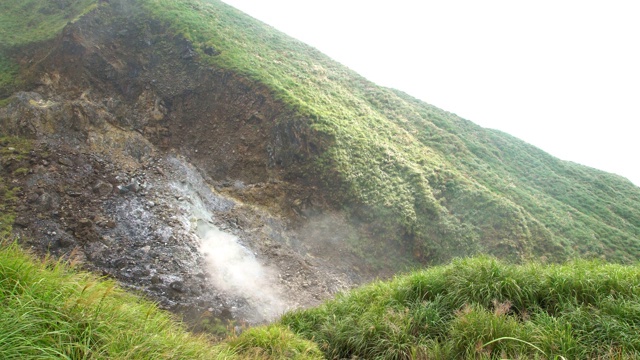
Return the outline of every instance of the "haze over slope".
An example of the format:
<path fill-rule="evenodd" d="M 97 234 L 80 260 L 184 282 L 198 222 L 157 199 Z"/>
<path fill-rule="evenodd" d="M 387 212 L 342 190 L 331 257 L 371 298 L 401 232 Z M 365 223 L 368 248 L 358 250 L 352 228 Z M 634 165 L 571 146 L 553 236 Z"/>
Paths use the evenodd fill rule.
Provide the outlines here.
<path fill-rule="evenodd" d="M 348 249 L 365 257 L 381 257 L 386 251 L 382 241 L 422 262 L 441 262 L 453 257 L 483 252 L 514 259 L 542 256 L 555 261 L 573 256 L 601 256 L 618 261 L 635 261 L 640 254 L 640 188 L 620 177 L 557 159 L 507 134 L 486 129 L 395 90 L 379 87 L 313 49 L 261 23 L 218 1 L 172 0 L 146 0 L 142 1 L 112 1 L 86 16 L 101 19 L 91 24 L 114 24 L 115 20 L 102 7 L 110 7 L 129 26 L 137 26 L 138 33 L 119 36 L 139 36 L 142 44 L 147 34 L 162 26 L 184 37 L 186 46 L 179 55 L 186 61 L 195 60 L 204 66 L 241 79 L 266 102 L 274 101 L 277 105 L 272 113 L 256 112 L 253 120 L 237 125 L 248 134 L 259 124 L 268 124 L 267 146 L 248 136 L 246 147 L 258 149 L 252 167 L 239 166 L 241 159 L 225 168 L 210 166 L 209 174 L 215 180 L 232 179 L 248 184 L 277 179 L 302 190 L 284 195 L 285 200 L 277 203 L 259 198 L 256 202 L 301 221 L 336 212 L 344 214 L 357 230 L 346 240 Z M 199 89 L 187 86 L 182 94 L 158 90 L 170 115 L 158 121 L 158 126 L 173 127 L 172 120 L 188 107 L 183 95 Z M 114 67 L 116 73 L 127 74 L 160 64 L 139 64 L 132 55 L 130 61 Z M 3 60 L 3 84 L 14 84 L 18 57 L 13 56 L 13 61 Z M 3 53 L 9 54 L 32 40 L 2 43 Z M 25 88 L 35 86 L 27 80 L 39 70 L 22 63 Z M 211 135 L 199 133 L 188 138 L 195 147 Z M 143 96 L 134 89 L 124 95 L 130 97 Z M 201 155 L 194 155 L 194 162 L 205 162 Z M 98 55 L 107 52 L 96 43 Z M 162 141 L 145 133 L 157 145 Z M 137 124 L 125 124 L 134 130 Z M 221 145 L 214 153 L 224 151 Z"/>

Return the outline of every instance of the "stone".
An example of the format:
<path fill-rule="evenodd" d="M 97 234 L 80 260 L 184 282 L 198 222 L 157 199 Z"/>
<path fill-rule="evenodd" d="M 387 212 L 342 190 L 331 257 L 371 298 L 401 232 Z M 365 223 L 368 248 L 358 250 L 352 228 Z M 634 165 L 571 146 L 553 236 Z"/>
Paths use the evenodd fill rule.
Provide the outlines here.
<path fill-rule="evenodd" d="M 182 293 L 184 293 L 186 290 L 184 283 L 181 281 L 173 281 L 169 286 L 169 287 L 177 292 Z"/>
<path fill-rule="evenodd" d="M 30 224 L 30 220 L 26 217 L 24 217 L 20 216 L 15 219 L 14 224 L 23 228 L 27 228 Z"/>
<path fill-rule="evenodd" d="M 50 210 L 54 207 L 54 197 L 49 194 L 45 192 L 40 195 L 37 200 L 38 208 L 42 212 Z"/>
<path fill-rule="evenodd" d="M 66 157 L 62 157 L 64 158 L 60 158 L 58 161 L 60 164 L 68 167 L 72 167 L 74 164 L 72 160 Z"/>
<path fill-rule="evenodd" d="M 56 240 L 59 247 L 64 248 L 70 247 L 71 246 L 75 243 L 73 239 L 70 237 L 66 236 L 62 236 Z"/>
<path fill-rule="evenodd" d="M 140 190 L 140 186 L 138 182 L 134 180 L 131 183 L 125 186 L 127 192 L 137 192 Z"/>
<path fill-rule="evenodd" d="M 84 218 L 83 218 L 78 221 L 78 228 L 89 228 L 93 227 L 93 223 L 90 219 Z"/>
<path fill-rule="evenodd" d="M 106 196 L 112 193 L 113 189 L 113 185 L 107 182 L 100 180 L 98 180 L 94 185 L 92 188 L 92 191 L 100 196 Z"/>

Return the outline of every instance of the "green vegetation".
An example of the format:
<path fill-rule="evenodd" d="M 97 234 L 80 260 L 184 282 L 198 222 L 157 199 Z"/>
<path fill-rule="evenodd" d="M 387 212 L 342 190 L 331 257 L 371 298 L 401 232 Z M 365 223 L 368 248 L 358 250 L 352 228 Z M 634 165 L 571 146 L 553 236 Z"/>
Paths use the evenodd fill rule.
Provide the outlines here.
<path fill-rule="evenodd" d="M 398 277 L 390 282 L 378 282 L 343 295 L 317 308 L 285 314 L 281 322 L 298 334 L 317 342 L 328 358 L 441 359 L 466 358 L 506 358 L 627 359 L 640 357 L 640 274 L 640 265 L 626 266 L 579 260 L 562 265 L 542 265 L 534 262 L 519 266 L 509 265 L 487 256 L 463 260 Z"/>
<path fill-rule="evenodd" d="M 5 0 L 0 5 L 0 44 L 0 48 L 8 48 L 46 40 L 57 35 L 67 23 L 75 21 L 79 17 L 92 9 L 97 4 L 97 0 L 62 0 L 50 1 L 28 0 Z"/>
<path fill-rule="evenodd" d="M 80 16 L 91 10 L 97 4 L 97 0 L 61 0 L 51 1 L 29 0 L 3 0 L 0 4 L 0 95 L 3 89 L 7 89 L 17 85 L 19 70 L 19 66 L 8 55 L 17 48 L 49 39 L 58 34 L 67 23 L 75 21 Z"/>
<path fill-rule="evenodd" d="M 214 359 L 219 358 L 284 359 L 361 358 L 408 359 L 496 358 L 585 359 L 619 359 L 638 358 L 640 351 L 640 265 L 628 266 L 581 260 L 561 265 L 542 265 L 538 263 L 512 265 L 487 257 L 456 260 L 451 264 L 411 273 L 387 282 L 377 282 L 338 297 L 316 308 L 287 313 L 278 324 L 249 329 L 220 343 L 214 343 L 212 337 L 191 335 L 167 313 L 159 310 L 151 303 L 121 290 L 114 283 L 74 269 L 65 263 L 35 260 L 14 244 L 0 244 L 0 344 L 0 359 L 33 359 L 56 358 L 79 359 Z"/>
<path fill-rule="evenodd" d="M 76 273 L 63 264 L 46 261 L 42 263 L 35 262 L 15 245 L 4 246 L 0 253 L 0 307 L 3 315 L 0 319 L 0 358 L 7 359 L 42 358 L 94 359 L 103 358 L 124 358 L 139 359 L 162 358 L 210 358 L 222 353 L 220 348 L 212 348 L 205 338 L 196 338 L 174 324 L 170 316 L 157 310 L 154 305 L 122 291 L 112 282 L 99 280 L 94 276 L 86 273 Z"/>
<path fill-rule="evenodd" d="M 190 334 L 167 313 L 160 310 L 152 303 L 125 292 L 116 286 L 114 282 L 100 279 L 90 274 L 76 271 L 64 263 L 49 260 L 37 261 L 27 255 L 15 244 L 0 243 L 0 331 L 0 358 L 9 360 L 16 359 L 226 359 L 238 358 L 265 359 L 271 358 L 316 359 L 323 357 L 315 344 L 296 336 L 283 326 L 274 326 L 251 329 L 227 343 L 214 344 L 211 338 Z"/>
<path fill-rule="evenodd" d="M 308 142 L 299 152 L 307 161 L 306 177 L 319 179 L 320 185 L 337 198 L 336 202 L 365 224 L 366 231 L 377 236 L 377 240 L 359 239 L 370 246 L 365 250 L 374 257 L 380 255 L 379 239 L 395 239 L 394 246 L 411 253 L 419 260 L 430 263 L 442 262 L 456 256 L 483 253 L 520 260 L 542 256 L 548 260 L 559 261 L 574 255 L 605 258 L 617 261 L 632 261 L 640 256 L 640 189 L 622 178 L 554 158 L 519 140 L 502 133 L 486 129 L 399 92 L 379 87 L 313 49 L 243 14 L 219 1 L 167 0 L 147 0 L 140 2 L 150 14 L 191 41 L 202 61 L 217 67 L 233 70 L 269 87 L 275 96 L 305 119 L 295 121 L 296 136 Z M 320 154 L 307 149 L 320 148 Z"/>
<path fill-rule="evenodd" d="M 144 24 L 152 17 L 189 40 L 203 63 L 233 71 L 266 86 L 274 97 L 298 114 L 292 118 L 286 111 L 278 121 L 286 122 L 302 142 L 297 155 L 302 164 L 301 177 L 318 183 L 331 198 L 335 206 L 345 209 L 361 225 L 361 238 L 348 242 L 355 252 L 379 258 L 388 258 L 383 241 L 390 241 L 392 247 L 424 263 L 443 263 L 454 257 L 485 253 L 515 260 L 538 258 L 560 261 L 576 255 L 625 262 L 635 261 L 640 255 L 640 189 L 623 178 L 557 159 L 511 136 L 481 127 L 395 90 L 379 87 L 312 48 L 281 33 L 216 0 L 113 0 L 104 5 L 117 9 L 120 21 L 128 15 L 133 22 Z M 96 6 L 95 0 L 50 2 L 9 0 L 1 5 L 0 48 L 22 46 L 52 37 L 65 24 Z M 2 56 L 0 78 L 5 85 L 14 81 L 19 70 L 15 63 Z"/>
<path fill-rule="evenodd" d="M 232 338 L 227 342 L 232 348 L 241 353 L 243 357 L 260 358 L 287 359 L 323 359 L 324 357 L 322 353 L 318 348 L 316 344 L 295 334 L 285 326 L 275 324 L 271 325 L 249 329 L 236 338 Z"/>
<path fill-rule="evenodd" d="M 115 284 L 75 270 L 61 262 L 36 262 L 13 244 L 0 248 L 0 358 L 58 358 L 81 359 L 108 358 L 323 358 L 489 358 L 638 358 L 640 354 L 640 220 L 640 189 L 620 177 L 559 160 L 507 134 L 486 129 L 394 90 L 378 87 L 315 50 L 215 0 L 142 0 L 132 3 L 147 12 L 127 11 L 132 17 L 152 16 L 192 42 L 203 63 L 234 71 L 270 88 L 273 96 L 298 113 L 296 119 L 282 118 L 277 121 L 295 122 L 297 135 L 307 143 L 300 149 L 307 177 L 320 179 L 318 183 L 362 225 L 372 238 L 357 239 L 365 246 L 354 250 L 382 260 L 376 240 L 387 239 L 422 262 L 444 262 L 455 256 L 484 253 L 520 261 L 540 257 L 542 262 L 562 260 L 577 255 L 633 263 L 631 267 L 581 259 L 562 265 L 510 265 L 486 256 L 461 260 L 355 290 L 317 308 L 286 314 L 279 324 L 252 329 L 215 345 L 209 337 L 191 335 L 152 304 L 122 291 Z M 0 3 L 0 92 L 18 85 L 19 63 L 7 55 L 18 48 L 50 39 L 66 25 L 97 5 L 95 0 L 8 0 Z M 13 208 L 18 190 L 8 178 L 25 176 L 29 143 L 18 138 L 0 138 L 0 232 L 5 239 L 14 221 Z"/>

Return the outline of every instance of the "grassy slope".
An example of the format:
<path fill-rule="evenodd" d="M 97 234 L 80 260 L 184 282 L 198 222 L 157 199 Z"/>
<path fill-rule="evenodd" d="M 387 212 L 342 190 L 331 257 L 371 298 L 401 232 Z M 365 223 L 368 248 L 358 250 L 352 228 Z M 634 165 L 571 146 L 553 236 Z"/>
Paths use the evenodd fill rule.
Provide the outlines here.
<path fill-rule="evenodd" d="M 481 128 L 465 120 L 396 91 L 378 87 L 315 50 L 215 0 L 144 0 L 139 2 L 150 13 L 193 41 L 203 61 L 244 74 L 269 86 L 277 97 L 297 110 L 305 120 L 301 127 L 310 133 L 323 133 L 333 140 L 322 156 L 308 170 L 317 174 L 350 210 L 366 221 L 381 237 L 404 238 L 403 246 L 411 248 L 417 257 L 425 260 L 442 261 L 455 255 L 488 252 L 501 256 L 524 258 L 543 255 L 558 259 L 574 254 L 605 256 L 610 259 L 629 261 L 640 256 L 640 190 L 624 179 L 556 159 L 505 134 Z M 95 0 L 53 2 L 8 0 L 1 5 L 0 49 L 13 48 L 50 38 L 68 21 L 91 9 Z M 15 81 L 15 64 L 3 58 L 0 73 L 4 83 Z M 206 48 L 214 48 L 219 55 L 205 55 Z"/>
<path fill-rule="evenodd" d="M 620 261 L 636 260 L 640 254 L 640 189 L 624 179 L 579 165 L 558 160 L 506 134 L 481 128 L 465 120 L 396 91 L 378 87 L 313 49 L 215 0 L 200 2 L 188 0 L 146 0 L 142 2 L 153 14 L 193 41 L 204 60 L 214 65 L 235 70 L 268 85 L 277 96 L 307 118 L 306 124 L 311 130 L 329 135 L 334 141 L 310 171 L 316 171 L 326 182 L 329 189 L 340 194 L 354 213 L 375 223 L 376 231 L 383 236 L 408 239 L 417 257 L 427 260 L 443 260 L 456 255 L 483 252 L 514 258 L 524 258 L 543 255 L 559 260 L 574 254 L 601 256 Z M 208 57 L 203 50 L 208 47 L 214 47 L 221 54 Z"/>
<path fill-rule="evenodd" d="M 591 261 L 577 261 L 561 265 L 541 265 L 533 262 L 520 266 L 508 265 L 491 258 L 481 257 L 456 261 L 446 266 L 440 266 L 399 277 L 392 281 L 375 283 L 341 296 L 317 308 L 286 314 L 281 321 L 297 333 L 317 342 L 328 358 L 442 359 L 465 358 L 555 358 L 562 356 L 567 359 L 607 358 L 626 359 L 640 357 L 640 266 L 623 266 Z"/>
<path fill-rule="evenodd" d="M 98 0 L 62 0 L 50 1 L 28 0 L 10 0 L 0 2 L 0 92 L 18 84 L 19 65 L 8 55 L 16 48 L 46 40 L 55 37 L 67 23 L 75 20 L 83 14 L 91 10 Z"/>
<path fill-rule="evenodd" d="M 34 260 L 15 245 L 4 245 L 0 242 L 0 328 L 0 358 L 7 359 L 192 359 L 278 358 L 319 359 L 321 355 L 316 345 L 293 334 L 285 327 L 275 325 L 252 329 L 224 343 L 214 344 L 211 338 L 190 334 L 167 313 L 160 310 L 152 303 L 125 292 L 117 287 L 114 282 L 97 278 L 93 275 L 75 271 L 66 264 Z"/>
<path fill-rule="evenodd" d="M 322 180 L 327 190 L 336 195 L 349 211 L 369 224 L 370 231 L 382 238 L 393 239 L 420 259 L 432 262 L 445 261 L 453 256 L 486 252 L 515 259 L 542 256 L 555 260 L 578 254 L 585 256 L 600 256 L 619 261 L 630 261 L 640 256 L 640 189 L 622 178 L 556 159 L 508 135 L 478 127 L 472 123 L 394 90 L 379 87 L 313 49 L 257 21 L 216 0 L 140 0 L 138 4 L 193 42 L 203 61 L 244 74 L 270 87 L 276 97 L 298 111 L 301 119 L 298 129 L 325 151 L 309 165 L 308 176 Z M 64 24 L 95 6 L 95 0 L 46 2 L 10 0 L 3 2 L 0 51 L 43 40 L 59 31 Z M 5 85 L 15 82 L 16 65 L 4 57 L 0 64 L 0 77 Z M 214 48 L 216 56 L 205 55 L 208 48 Z"/>
<path fill-rule="evenodd" d="M 398 277 L 392 281 L 375 283 L 339 296 L 319 307 L 285 314 L 280 323 L 247 330 L 241 335 L 216 344 L 208 337 L 190 335 L 166 313 L 158 310 L 153 304 L 122 291 L 113 282 L 101 280 L 90 274 L 79 272 L 60 262 L 35 261 L 15 245 L 0 245 L 0 343 L 0 357 L 4 359 L 44 358 L 99 359 L 213 359 L 218 358 L 287 359 L 315 359 L 326 358 L 444 359 L 513 358 L 626 359 L 640 357 L 640 265 L 624 266 L 592 261 L 577 261 L 561 265 L 543 265 L 533 263 L 517 266 L 486 257 L 467 259 Z"/>

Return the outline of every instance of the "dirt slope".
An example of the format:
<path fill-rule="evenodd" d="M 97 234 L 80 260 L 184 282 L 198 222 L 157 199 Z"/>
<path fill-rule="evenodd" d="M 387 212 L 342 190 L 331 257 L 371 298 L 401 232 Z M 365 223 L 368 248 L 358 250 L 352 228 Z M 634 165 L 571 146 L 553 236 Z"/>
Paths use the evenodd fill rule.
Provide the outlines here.
<path fill-rule="evenodd" d="M 165 307 L 186 315 L 199 329 L 218 324 L 213 318 L 253 323 L 271 319 L 287 309 L 312 305 L 371 276 L 369 272 L 352 267 L 349 256 L 340 252 L 340 233 L 352 231 L 339 213 L 331 212 L 312 184 L 300 177 L 302 153 L 309 145 L 295 124 L 298 119 L 261 86 L 229 71 L 206 67 L 196 62 L 188 41 L 173 35 L 159 23 L 138 24 L 116 7 L 102 7 L 75 23 L 68 25 L 58 39 L 30 51 L 29 55 L 40 60 L 29 68 L 30 90 L 14 94 L 10 104 L 0 110 L 2 134 L 30 138 L 33 145 L 28 157 L 6 161 L 2 166 L 3 175 L 20 187 L 15 227 L 28 245 L 38 252 L 76 259 L 89 267 L 149 295 Z M 323 239 L 320 245 L 308 246 L 310 236 Z M 315 216 L 322 221 L 307 222 L 309 216 Z"/>

